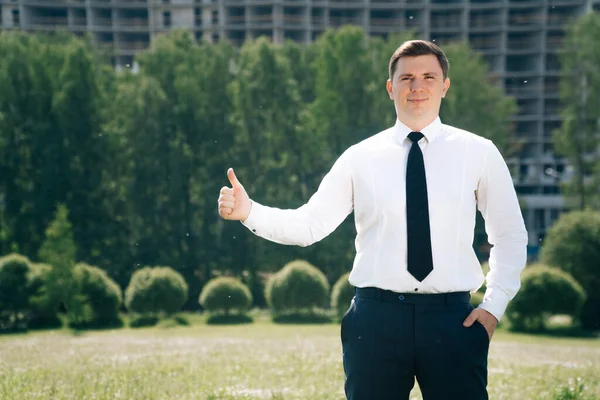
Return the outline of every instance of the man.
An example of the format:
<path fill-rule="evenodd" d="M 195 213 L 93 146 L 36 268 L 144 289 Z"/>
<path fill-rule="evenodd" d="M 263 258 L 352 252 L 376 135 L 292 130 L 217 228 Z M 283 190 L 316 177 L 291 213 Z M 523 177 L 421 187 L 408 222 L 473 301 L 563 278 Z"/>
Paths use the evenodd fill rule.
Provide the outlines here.
<path fill-rule="evenodd" d="M 526 262 L 527 235 L 510 174 L 501 154 L 492 142 L 475 134 L 442 124 L 438 115 L 441 103 L 450 86 L 447 57 L 439 47 L 428 41 L 410 41 L 401 45 L 390 59 L 387 91 L 395 106 L 397 118 L 394 126 L 350 147 L 336 161 L 309 202 L 294 211 L 267 207 L 252 201 L 230 168 L 227 173 L 233 188 L 222 187 L 218 202 L 219 213 L 224 219 L 239 220 L 257 235 L 277 243 L 307 246 L 326 237 L 354 210 L 357 231 L 356 256 L 349 280 L 356 288 L 356 295 L 342 320 L 341 333 L 346 397 L 353 400 L 408 399 L 416 377 L 425 400 L 487 400 L 487 362 L 489 342 L 508 304 L 520 287 L 520 273 Z M 485 278 L 472 247 L 477 207 L 485 218 L 488 241 L 493 245 L 489 261 L 490 271 Z M 486 278 L 487 287 L 483 303 L 475 309 L 470 305 L 470 294 L 481 286 Z"/>

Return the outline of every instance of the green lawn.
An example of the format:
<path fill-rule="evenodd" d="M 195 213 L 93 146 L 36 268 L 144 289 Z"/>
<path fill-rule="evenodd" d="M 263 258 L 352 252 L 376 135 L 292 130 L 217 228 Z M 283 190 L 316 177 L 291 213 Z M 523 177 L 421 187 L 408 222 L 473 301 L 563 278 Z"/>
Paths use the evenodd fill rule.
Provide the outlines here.
<path fill-rule="evenodd" d="M 343 399 L 343 376 L 339 338 L 339 325 L 274 325 L 264 320 L 253 324 L 233 326 L 209 326 L 202 324 L 186 327 L 130 329 L 90 332 L 74 335 L 67 330 L 0 336 L 0 399 L 78 399 L 234 399 Z M 498 331 L 491 345 L 489 368 L 489 391 L 491 400 L 509 399 L 514 400 L 552 399 L 556 389 L 580 376 L 587 389 L 587 397 L 563 397 L 570 398 L 600 399 L 600 341 L 596 339 L 562 339 L 510 334 Z M 416 387 L 411 398 L 421 399 Z"/>

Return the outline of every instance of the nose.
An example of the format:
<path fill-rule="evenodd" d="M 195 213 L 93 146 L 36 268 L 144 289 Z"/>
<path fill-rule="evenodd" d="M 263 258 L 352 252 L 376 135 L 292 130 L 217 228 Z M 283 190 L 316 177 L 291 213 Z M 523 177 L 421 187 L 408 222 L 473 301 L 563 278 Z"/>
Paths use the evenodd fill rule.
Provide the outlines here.
<path fill-rule="evenodd" d="M 423 84 L 421 80 L 419 79 L 413 79 L 411 83 L 411 91 L 414 92 L 421 90 L 423 88 Z"/>

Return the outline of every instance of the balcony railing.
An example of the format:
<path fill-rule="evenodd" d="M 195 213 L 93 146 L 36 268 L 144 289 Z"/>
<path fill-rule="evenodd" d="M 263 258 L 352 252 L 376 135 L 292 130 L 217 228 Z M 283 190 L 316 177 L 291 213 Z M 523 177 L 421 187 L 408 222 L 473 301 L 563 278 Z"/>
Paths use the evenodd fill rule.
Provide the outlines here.
<path fill-rule="evenodd" d="M 396 28 L 402 25 L 403 18 L 371 18 L 370 20 L 370 24 L 372 28 L 376 27 L 387 28 Z"/>
<path fill-rule="evenodd" d="M 538 84 L 529 85 L 525 84 L 514 85 L 506 85 L 505 88 L 506 93 L 510 95 L 519 97 L 529 95 L 538 95 L 542 89 L 542 85 Z"/>
<path fill-rule="evenodd" d="M 540 41 L 533 41 L 529 39 L 509 39 L 507 43 L 507 49 L 514 51 L 524 51 L 536 49 L 539 49 L 540 45 Z"/>
<path fill-rule="evenodd" d="M 245 25 L 246 20 L 246 16 L 244 15 L 235 15 L 231 16 L 227 16 L 225 20 L 226 25 L 233 26 L 241 26 Z M 197 19 L 201 20 L 200 18 Z"/>
<path fill-rule="evenodd" d="M 444 18 L 432 18 L 431 21 L 431 28 L 446 29 L 461 28 L 461 18 L 459 17 L 446 17 Z"/>
<path fill-rule="evenodd" d="M 501 44 L 499 39 L 473 39 L 469 41 L 469 42 L 471 46 L 472 47 L 477 50 L 490 50 L 499 49 Z"/>
<path fill-rule="evenodd" d="M 65 17 L 34 17 L 29 20 L 29 25 L 47 26 L 51 27 L 52 26 L 68 26 L 68 19 L 65 15 Z"/>
<path fill-rule="evenodd" d="M 541 15 L 513 14 L 515 15 L 509 15 L 508 21 L 509 25 L 516 27 L 534 27 L 542 25 L 543 19 Z"/>
<path fill-rule="evenodd" d="M 64 7 L 76 5 L 85 5 L 85 0 L 22 0 L 23 4 L 28 5 L 34 5 L 54 7 Z M 6 3 L 10 3 L 7 0 Z"/>
<path fill-rule="evenodd" d="M 283 22 L 284 26 L 302 26 L 306 24 L 307 24 L 307 19 L 305 16 L 297 15 L 284 15 L 283 18 Z"/>
<path fill-rule="evenodd" d="M 112 26 L 112 20 L 111 18 L 103 17 L 92 18 L 92 24 L 95 26 L 103 27 Z"/>
<path fill-rule="evenodd" d="M 312 16 L 311 19 L 311 25 L 318 27 L 324 27 L 325 23 L 325 17 L 321 16 Z"/>
<path fill-rule="evenodd" d="M 118 43 L 118 50 L 130 51 L 134 51 L 143 50 L 147 48 L 148 48 L 149 44 L 148 42 L 122 42 Z"/>
<path fill-rule="evenodd" d="M 121 27 L 133 27 L 137 28 L 142 27 L 148 27 L 149 22 L 148 19 L 144 18 L 119 18 L 115 19 L 115 25 L 119 25 Z"/>
<path fill-rule="evenodd" d="M 142 6 L 143 7 L 148 6 L 148 2 L 145 0 L 112 0 L 112 5 L 117 6 L 130 7 L 128 6 L 134 7 L 138 7 Z"/>
<path fill-rule="evenodd" d="M 86 27 L 87 25 L 87 18 L 83 17 L 75 17 L 77 18 L 73 18 L 72 23 L 73 26 L 78 27 Z"/>
<path fill-rule="evenodd" d="M 472 16 L 469 20 L 469 24 L 470 28 L 493 28 L 498 27 L 501 25 L 499 17 L 490 17 L 476 16 Z"/>
<path fill-rule="evenodd" d="M 362 25 L 362 22 L 360 18 L 354 17 L 336 17 L 332 16 L 329 18 L 329 22 L 331 26 L 338 27 L 344 25 Z"/>

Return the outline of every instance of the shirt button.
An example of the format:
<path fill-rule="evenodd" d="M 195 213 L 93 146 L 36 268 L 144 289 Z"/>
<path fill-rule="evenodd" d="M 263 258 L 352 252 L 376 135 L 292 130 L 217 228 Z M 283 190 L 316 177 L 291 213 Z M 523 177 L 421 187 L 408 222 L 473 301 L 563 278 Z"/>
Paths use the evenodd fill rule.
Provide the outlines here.
<path fill-rule="evenodd" d="M 254 232 L 256 232 L 256 229 L 251 230 Z"/>
<path fill-rule="evenodd" d="M 415 288 L 414 291 L 417 292 L 418 292 L 418 288 Z"/>
<path fill-rule="evenodd" d="M 404 296 L 402 295 L 400 295 L 399 298 L 400 300 L 404 300 Z"/>

